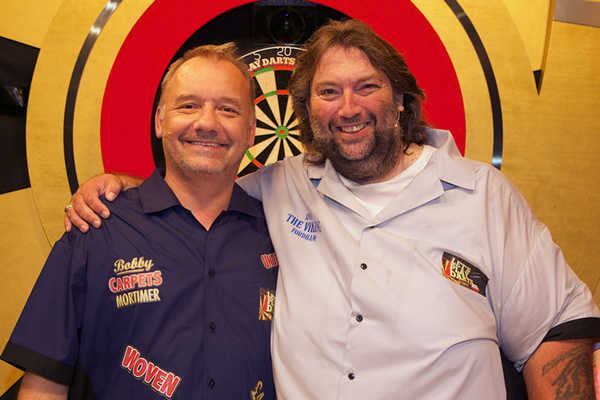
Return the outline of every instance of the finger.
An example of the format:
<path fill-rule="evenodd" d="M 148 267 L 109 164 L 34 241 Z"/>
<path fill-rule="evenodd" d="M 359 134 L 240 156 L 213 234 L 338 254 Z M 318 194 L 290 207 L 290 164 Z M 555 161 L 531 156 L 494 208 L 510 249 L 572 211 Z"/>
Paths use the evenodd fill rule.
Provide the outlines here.
<path fill-rule="evenodd" d="M 74 206 L 65 210 L 65 227 L 69 232 L 72 226 L 76 226 L 80 231 L 84 233 L 89 230 L 89 225 L 82 219 L 79 216 L 76 212 Z"/>
<path fill-rule="evenodd" d="M 118 177 L 114 175 L 108 175 L 105 189 L 104 193 L 107 200 L 112 202 L 118 195 L 121 191 L 123 187 L 123 181 Z"/>
<path fill-rule="evenodd" d="M 74 207 L 67 211 L 67 215 L 73 224 L 81 230 L 81 226 L 85 225 L 90 224 L 97 228 L 101 225 L 100 217 L 89 207 L 84 198 L 78 191 L 73 195 L 71 199 L 71 203 Z"/>
<path fill-rule="evenodd" d="M 74 207 L 81 207 L 76 210 L 80 216 L 97 227 L 95 221 L 97 219 L 99 223 L 98 214 L 102 216 L 102 218 L 107 218 L 110 216 L 110 212 L 107 206 L 101 201 L 97 192 L 92 192 L 90 193 L 82 193 L 81 199 L 84 201 L 82 202 L 73 203 Z M 89 219 L 93 218 L 94 220 Z"/>
<path fill-rule="evenodd" d="M 70 232 L 72 227 L 72 224 L 65 212 L 64 219 L 64 225 L 66 232 Z"/>

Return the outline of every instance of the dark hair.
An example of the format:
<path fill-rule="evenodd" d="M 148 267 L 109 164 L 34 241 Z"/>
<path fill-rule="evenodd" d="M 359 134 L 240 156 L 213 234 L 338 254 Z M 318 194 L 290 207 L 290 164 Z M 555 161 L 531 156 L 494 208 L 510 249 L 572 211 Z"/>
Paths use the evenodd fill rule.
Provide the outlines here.
<path fill-rule="evenodd" d="M 418 85 L 416 79 L 408 67 L 403 56 L 390 44 L 374 32 L 370 26 L 362 22 L 352 19 L 347 19 L 340 21 L 331 21 L 317 30 L 311 37 L 304 46 L 304 51 L 299 53 L 297 57 L 297 67 L 289 82 L 289 91 L 293 101 L 293 107 L 300 124 L 300 139 L 308 153 L 321 153 L 311 129 L 307 106 L 310 102 L 312 80 L 322 56 L 329 49 L 335 46 L 341 46 L 345 48 L 357 48 L 364 52 L 372 64 L 386 75 L 391 83 L 394 96 L 403 95 L 404 111 L 401 113 L 399 123 L 402 128 L 402 142 L 405 151 L 412 142 L 421 145 L 428 141 L 424 129 L 428 126 L 422 114 L 421 102 L 425 100 L 425 95 L 423 91 Z M 320 154 L 321 159 L 315 163 L 323 163 L 327 156 Z"/>

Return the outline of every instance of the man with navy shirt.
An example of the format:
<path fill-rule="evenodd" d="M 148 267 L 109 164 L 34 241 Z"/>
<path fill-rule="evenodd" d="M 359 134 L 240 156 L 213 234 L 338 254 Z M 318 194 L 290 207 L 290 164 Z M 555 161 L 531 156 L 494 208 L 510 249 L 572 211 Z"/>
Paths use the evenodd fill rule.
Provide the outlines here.
<path fill-rule="evenodd" d="M 274 310 L 277 262 L 260 202 L 249 196 L 234 183 L 241 159 L 254 140 L 255 124 L 253 99 L 254 83 L 245 65 L 238 60 L 234 44 L 203 46 L 190 51 L 171 66 L 162 83 L 162 94 L 155 118 L 156 134 L 163 141 L 167 170 L 157 170 L 139 188 L 131 190 L 109 205 L 112 217 L 103 229 L 86 235 L 74 230 L 66 234 L 55 244 L 3 354 L 1 359 L 26 370 L 18 398 L 132 399 L 136 398 L 207 399 L 275 398 L 270 352 L 271 321 Z"/>

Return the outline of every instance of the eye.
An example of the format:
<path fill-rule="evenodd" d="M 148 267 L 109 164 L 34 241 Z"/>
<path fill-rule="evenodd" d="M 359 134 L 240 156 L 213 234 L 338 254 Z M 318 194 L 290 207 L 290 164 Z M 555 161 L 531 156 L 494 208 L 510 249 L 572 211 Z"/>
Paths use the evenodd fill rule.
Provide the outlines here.
<path fill-rule="evenodd" d="M 240 115 L 240 111 L 236 108 L 229 106 L 223 106 L 219 109 L 222 111 L 229 114 Z"/>
<path fill-rule="evenodd" d="M 357 92 L 362 95 L 368 95 L 380 89 L 382 87 L 378 84 L 374 83 L 366 83 L 361 85 L 357 88 Z"/>
<path fill-rule="evenodd" d="M 325 100 L 333 100 L 340 96 L 340 91 L 334 88 L 324 88 L 322 89 L 318 89 L 316 92 L 319 97 Z"/>
<path fill-rule="evenodd" d="M 197 107 L 195 104 L 191 103 L 184 103 L 177 106 L 177 109 L 185 111 L 186 110 L 193 110 L 197 108 Z"/>

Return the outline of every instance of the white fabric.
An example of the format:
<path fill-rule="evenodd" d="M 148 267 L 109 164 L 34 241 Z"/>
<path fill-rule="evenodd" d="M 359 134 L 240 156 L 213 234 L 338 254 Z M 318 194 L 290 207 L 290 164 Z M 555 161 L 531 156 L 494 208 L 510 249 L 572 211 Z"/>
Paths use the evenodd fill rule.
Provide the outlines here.
<path fill-rule="evenodd" d="M 255 197 L 262 198 L 270 232 L 280 263 L 272 347 L 276 387 L 279 399 L 502 399 L 506 397 L 498 344 L 519 367 L 528 359 L 550 328 L 569 320 L 600 315 L 588 288 L 571 271 L 545 226 L 536 220 L 525 200 L 507 178 L 491 166 L 462 158 L 448 131 L 429 130 L 430 144 L 437 148 L 423 170 L 373 219 L 349 191 L 330 164 L 306 167 L 302 155 L 263 168 L 238 182 Z M 442 276 L 442 255 L 445 251 L 461 258 L 482 271 L 490 279 L 485 297 Z"/>
<path fill-rule="evenodd" d="M 343 183 L 357 199 L 367 212 L 371 218 L 376 215 L 413 180 L 416 175 L 424 169 L 432 154 L 436 149 L 429 145 L 425 145 L 419 158 L 405 170 L 388 181 L 369 184 L 360 184 L 352 181 L 337 173 Z"/>

